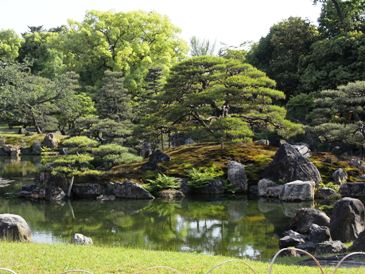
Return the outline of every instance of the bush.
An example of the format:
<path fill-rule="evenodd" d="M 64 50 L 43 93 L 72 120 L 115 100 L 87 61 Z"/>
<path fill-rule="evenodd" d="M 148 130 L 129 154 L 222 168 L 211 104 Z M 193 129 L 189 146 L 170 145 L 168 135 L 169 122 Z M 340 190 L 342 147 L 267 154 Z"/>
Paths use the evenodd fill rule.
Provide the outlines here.
<path fill-rule="evenodd" d="M 120 154 L 124 153 L 129 152 L 129 149 L 120 145 L 111 143 L 113 144 L 100 145 L 99 147 L 93 149 L 93 154 L 97 155 L 98 156 L 104 156 L 110 154 Z"/>
<path fill-rule="evenodd" d="M 223 176 L 224 174 L 223 170 L 215 166 L 210 166 L 212 167 L 205 167 L 193 168 L 188 171 L 189 181 L 188 183 L 190 187 L 196 188 L 200 188 L 206 186 L 210 181 L 214 180 Z"/>
<path fill-rule="evenodd" d="M 70 148 L 70 152 L 72 153 L 77 152 L 81 152 L 90 151 L 91 149 L 92 148 L 97 146 L 98 144 L 98 142 L 85 136 L 75 136 L 77 137 L 72 137 L 65 140 L 62 143 L 63 146 Z"/>
<path fill-rule="evenodd" d="M 151 193 L 157 192 L 161 190 L 168 189 L 176 189 L 180 188 L 180 184 L 178 182 L 176 178 L 168 176 L 164 174 L 158 174 L 156 178 L 153 180 L 147 180 L 148 182 L 146 186 L 146 187 Z"/>

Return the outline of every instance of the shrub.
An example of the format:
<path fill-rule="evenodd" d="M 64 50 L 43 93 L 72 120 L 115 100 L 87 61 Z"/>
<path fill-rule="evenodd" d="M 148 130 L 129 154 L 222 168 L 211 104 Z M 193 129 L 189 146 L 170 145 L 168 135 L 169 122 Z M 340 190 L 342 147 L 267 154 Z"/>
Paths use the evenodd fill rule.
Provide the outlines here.
<path fill-rule="evenodd" d="M 124 153 L 129 151 L 129 149 L 120 145 L 111 143 L 112 144 L 101 145 L 98 147 L 93 149 L 93 154 L 97 155 L 98 156 L 104 156 L 110 154 L 119 154 Z"/>
<path fill-rule="evenodd" d="M 147 180 L 148 182 L 146 186 L 147 189 L 151 192 L 157 192 L 161 190 L 168 189 L 176 189 L 180 188 L 180 186 L 176 178 L 168 176 L 164 174 L 160 174 L 160 172 L 154 180 Z"/>
<path fill-rule="evenodd" d="M 78 152 L 84 152 L 92 150 L 90 149 L 97 146 L 98 144 L 98 142 L 85 136 L 75 136 L 77 137 L 72 137 L 67 139 L 62 142 L 62 145 L 69 148 L 69 152 L 73 153 Z"/>
<path fill-rule="evenodd" d="M 215 166 L 210 166 L 212 167 L 205 167 L 193 168 L 188 171 L 189 181 L 188 183 L 190 187 L 196 188 L 200 188 L 205 186 L 211 181 L 218 178 L 222 177 L 224 174 L 223 170 Z"/>

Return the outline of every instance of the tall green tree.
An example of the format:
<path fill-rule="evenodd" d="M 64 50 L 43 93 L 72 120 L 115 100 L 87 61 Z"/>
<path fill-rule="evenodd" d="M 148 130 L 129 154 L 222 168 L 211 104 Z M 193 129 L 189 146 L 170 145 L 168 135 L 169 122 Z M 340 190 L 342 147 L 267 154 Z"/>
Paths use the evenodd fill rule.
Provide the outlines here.
<path fill-rule="evenodd" d="M 290 18 L 272 26 L 267 36 L 261 38 L 259 42 L 252 47 L 246 58 L 249 63 L 266 72 L 268 76 L 276 81 L 279 89 L 284 91 L 287 96 L 287 100 L 292 95 L 296 94 L 301 91 L 298 89 L 300 74 L 298 70 L 299 63 L 301 58 L 309 53 L 312 45 L 319 37 L 319 33 L 316 27 L 307 20 L 297 17 L 290 17 Z"/>
<path fill-rule="evenodd" d="M 161 111 L 167 121 L 166 127 L 170 127 L 179 132 L 187 132 L 199 140 L 244 140 L 252 138 L 255 132 L 264 131 L 271 131 L 276 132 L 286 137 L 292 136 L 301 130 L 300 126 L 285 119 L 286 113 L 285 109 L 274 104 L 279 100 L 283 100 L 285 96 L 283 92 L 275 89 L 276 84 L 262 72 L 250 65 L 235 60 L 218 57 L 201 56 L 189 59 L 174 66 L 169 77 L 161 98 L 164 106 Z"/>
<path fill-rule="evenodd" d="M 359 81 L 357 82 L 353 82 L 346 85 L 340 86 L 336 89 L 323 90 L 317 95 L 315 101 L 314 99 L 315 106 L 313 110 L 309 115 L 312 127 L 307 129 L 316 136 L 321 143 L 332 146 L 338 145 L 344 148 L 356 148 L 365 149 L 365 81 Z"/>
<path fill-rule="evenodd" d="M 143 84 L 143 80 L 151 67 L 160 66 L 165 72 L 185 54 L 186 50 L 186 46 L 184 42 L 176 36 L 179 31 L 167 18 L 153 12 L 148 13 L 142 12 L 111 12 L 91 11 L 86 13 L 83 22 L 69 21 L 69 30 L 64 36 L 60 37 L 60 41 L 59 45 L 65 56 L 65 64 L 70 68 L 80 74 L 82 82 L 89 85 L 93 85 L 98 82 L 103 78 L 103 74 L 106 70 L 123 72 L 126 87 L 134 91 L 140 91 Z"/>
<path fill-rule="evenodd" d="M 333 37 L 345 33 L 352 31 L 365 31 L 365 20 L 364 16 L 365 8 L 365 0 L 315 0 L 314 2 L 315 4 L 320 3 L 322 4 L 320 17 L 318 18 L 319 24 L 319 29 L 321 33 L 324 37 Z"/>
<path fill-rule="evenodd" d="M 22 40 L 15 31 L 9 29 L 7 30 L 0 30 L 0 60 L 10 60 L 14 61 L 18 56 L 19 54 L 19 50 L 22 44 Z"/>

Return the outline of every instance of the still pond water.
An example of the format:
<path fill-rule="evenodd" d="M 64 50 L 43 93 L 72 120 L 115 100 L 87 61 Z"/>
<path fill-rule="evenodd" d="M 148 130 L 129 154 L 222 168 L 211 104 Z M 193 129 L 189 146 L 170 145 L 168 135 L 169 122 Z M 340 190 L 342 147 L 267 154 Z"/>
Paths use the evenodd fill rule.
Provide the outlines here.
<path fill-rule="evenodd" d="M 298 208 L 312 206 L 308 203 L 288 203 L 270 202 L 260 199 L 251 200 L 244 197 L 233 199 L 207 200 L 194 200 L 186 199 L 180 202 L 166 202 L 158 200 L 150 201 L 116 201 L 108 202 L 86 201 L 77 201 L 58 203 L 35 202 L 22 200 L 15 198 L 11 195 L 24 184 L 31 182 L 34 175 L 40 165 L 39 158 L 25 158 L 20 161 L 13 161 L 9 159 L 0 157 L 0 177 L 15 180 L 9 186 L 0 188 L 0 213 L 12 213 L 22 215 L 32 228 L 34 242 L 56 243 L 69 241 L 73 233 L 81 233 L 93 238 L 95 244 L 102 245 L 125 246 L 147 249 L 195 252 L 261 259 L 270 259 L 278 249 L 278 241 L 279 237 L 289 224 L 290 219 Z"/>

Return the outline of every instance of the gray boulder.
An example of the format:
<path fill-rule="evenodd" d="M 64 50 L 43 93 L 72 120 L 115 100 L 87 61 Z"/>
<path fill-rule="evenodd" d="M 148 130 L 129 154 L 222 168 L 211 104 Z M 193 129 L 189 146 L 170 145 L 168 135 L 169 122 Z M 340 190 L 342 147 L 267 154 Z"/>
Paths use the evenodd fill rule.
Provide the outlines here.
<path fill-rule="evenodd" d="M 27 223 L 21 216 L 12 214 L 0 214 L 0 239 L 13 241 L 30 242 L 32 239 L 32 234 L 29 226 Z"/>
<path fill-rule="evenodd" d="M 228 168 L 227 174 L 227 178 L 228 180 L 232 185 L 236 191 L 241 192 L 246 192 L 248 188 L 247 176 L 246 175 L 244 165 L 238 162 L 232 161 L 231 160 L 228 164 L 227 168 Z"/>
<path fill-rule="evenodd" d="M 318 255 L 327 254 L 342 253 L 346 252 L 347 249 L 341 241 L 327 241 L 320 243 L 316 244 L 315 254 Z"/>
<path fill-rule="evenodd" d="M 356 182 L 354 183 L 347 183 L 340 186 L 340 190 L 339 191 L 342 197 L 364 198 L 365 198 L 365 182 Z"/>
<path fill-rule="evenodd" d="M 341 198 L 341 195 L 335 191 L 335 190 L 331 188 L 324 187 L 319 189 L 315 192 L 315 199 L 323 200 L 328 201 L 336 200 Z"/>
<path fill-rule="evenodd" d="M 158 164 L 162 162 L 165 162 L 170 161 L 170 157 L 165 153 L 160 150 L 155 150 L 149 157 L 149 161 L 142 165 L 141 169 L 144 170 L 154 170 L 158 169 Z"/>
<path fill-rule="evenodd" d="M 333 180 L 336 184 L 341 184 L 339 185 L 346 183 L 348 178 L 347 172 L 341 168 L 338 168 L 337 170 L 333 172 L 332 176 Z"/>
<path fill-rule="evenodd" d="M 94 199 L 99 196 L 103 194 L 104 194 L 104 187 L 102 184 L 98 183 L 78 183 L 73 185 L 72 192 L 72 196 L 76 198 L 85 199 Z"/>
<path fill-rule="evenodd" d="M 355 240 L 359 235 L 365 228 L 365 209 L 363 204 L 360 200 L 352 198 L 347 197 L 341 199 L 335 203 L 334 208 L 332 212 L 330 227 L 331 235 L 334 240 L 339 240 L 343 242 L 349 242 Z"/>
<path fill-rule="evenodd" d="M 31 153 L 34 155 L 41 155 L 42 150 L 42 146 L 40 142 L 39 141 L 35 141 L 35 143 L 34 141 L 31 147 Z"/>
<path fill-rule="evenodd" d="M 364 231 L 359 234 L 357 239 L 354 240 L 353 244 L 350 248 L 351 251 L 354 252 L 358 251 L 361 252 L 365 252 L 365 231 Z"/>
<path fill-rule="evenodd" d="M 55 134 L 51 133 L 47 133 L 42 142 L 42 145 L 45 147 L 52 149 L 54 149 L 58 147 L 58 141 L 56 139 Z"/>
<path fill-rule="evenodd" d="M 49 201 L 61 201 L 65 199 L 66 195 L 62 188 L 58 187 L 53 187 L 49 189 L 46 189 L 45 195 L 45 199 Z"/>
<path fill-rule="evenodd" d="M 267 187 L 266 192 L 266 196 L 264 197 L 271 198 L 276 198 L 276 199 L 280 198 L 281 193 L 282 193 L 284 186 L 282 185 L 276 185 L 278 186 L 273 186 Z"/>
<path fill-rule="evenodd" d="M 72 237 L 71 239 L 71 243 L 73 244 L 82 245 L 92 245 L 93 243 L 93 242 L 92 238 L 85 236 L 84 235 L 79 233 L 75 233 Z"/>
<path fill-rule="evenodd" d="M 311 208 L 303 208 L 298 210 L 296 214 L 291 221 L 290 228 L 300 233 L 307 234 L 309 231 L 312 224 L 316 224 L 320 226 L 324 226 L 329 227 L 330 225 L 330 218 L 323 212 L 317 209 Z"/>
<path fill-rule="evenodd" d="M 124 181 L 126 182 L 120 183 L 118 182 L 109 184 L 109 188 L 111 189 L 112 193 L 116 198 L 129 199 L 154 199 L 154 198 L 150 192 L 149 192 L 141 186 L 137 184 L 133 183 L 129 181 Z"/>
<path fill-rule="evenodd" d="M 309 237 L 308 235 L 309 241 L 310 241 L 314 243 L 320 243 L 326 241 L 331 240 L 330 231 L 330 229 L 326 226 L 319 226 L 316 224 L 312 224 L 309 229 Z"/>
<path fill-rule="evenodd" d="M 264 177 L 272 180 L 278 182 L 292 182 L 297 180 L 306 181 L 314 181 L 317 185 L 322 181 L 320 174 L 317 168 L 306 158 L 293 146 L 286 143 L 281 146 L 275 155 L 273 161 L 269 165 L 264 173 Z"/>
<path fill-rule="evenodd" d="M 179 190 L 173 189 L 168 189 L 164 190 L 161 190 L 161 191 L 157 193 L 157 197 L 162 198 L 160 199 L 171 200 L 180 200 L 184 198 L 185 196 L 183 192 Z"/>
<path fill-rule="evenodd" d="M 279 245 L 280 249 L 288 247 L 296 247 L 297 245 L 305 243 L 305 236 L 292 230 L 291 230 L 284 232 L 284 236 L 279 240 Z"/>
<path fill-rule="evenodd" d="M 263 178 L 265 179 L 261 179 L 258 183 L 258 195 L 262 197 L 266 197 L 267 193 L 267 189 L 270 187 L 274 187 L 278 186 L 277 184 L 269 179 Z"/>
<path fill-rule="evenodd" d="M 203 187 L 195 188 L 193 189 L 193 193 L 197 194 L 206 195 L 219 195 L 224 194 L 225 190 L 223 182 L 221 180 L 217 179 L 209 182 L 205 185 Z"/>
<path fill-rule="evenodd" d="M 300 145 L 294 145 L 292 146 L 298 150 L 298 151 L 303 157 L 308 158 L 311 156 L 311 151 L 307 145 L 303 144 L 298 144 Z"/>
<path fill-rule="evenodd" d="M 285 201 L 309 201 L 314 200 L 315 183 L 312 181 L 302 181 L 298 180 L 296 181 L 284 184 L 283 188 L 280 194 L 280 200 Z"/>

